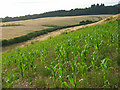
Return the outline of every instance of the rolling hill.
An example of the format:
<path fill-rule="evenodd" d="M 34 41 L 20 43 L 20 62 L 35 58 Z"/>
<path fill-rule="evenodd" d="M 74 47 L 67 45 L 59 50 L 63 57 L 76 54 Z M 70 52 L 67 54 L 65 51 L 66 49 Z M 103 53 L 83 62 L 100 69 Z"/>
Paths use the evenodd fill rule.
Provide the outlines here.
<path fill-rule="evenodd" d="M 113 15 L 85 15 L 83 16 L 77 16 L 61 17 L 51 17 L 43 18 L 35 19 L 27 20 L 19 21 L 5 22 L 1 23 L 2 25 L 17 24 L 21 24 L 21 26 L 12 26 L 2 27 L 2 40 L 3 40 L 7 39 L 5 40 L 11 39 L 15 37 L 16 37 L 28 34 L 29 33 L 34 31 L 38 31 L 48 28 L 53 28 L 51 27 L 47 27 L 42 25 L 54 25 L 61 26 L 72 25 L 77 24 L 81 21 L 86 20 L 91 20 L 96 21 L 94 20 L 104 19 Z"/>
<path fill-rule="evenodd" d="M 120 63 L 119 59 L 120 55 L 119 54 L 119 50 L 120 50 L 118 41 L 119 39 L 119 32 L 118 32 L 120 19 L 117 19 L 118 15 L 116 15 L 108 18 L 99 22 L 99 23 L 92 25 L 88 25 L 85 27 L 76 31 L 68 33 L 65 33 L 56 37 L 40 42 L 34 43 L 23 48 L 21 48 L 7 52 L 3 53 L 2 56 L 2 84 L 3 88 L 9 87 L 14 88 L 47 88 L 119 88 L 119 76 L 120 70 L 119 72 Z"/>
<path fill-rule="evenodd" d="M 111 6 L 106 6 L 103 4 L 99 5 L 98 3 L 97 5 L 93 4 L 93 5 L 90 6 L 92 7 L 84 8 L 79 8 L 68 10 L 59 10 L 55 11 L 47 12 L 40 14 L 27 15 L 23 16 L 15 17 L 8 17 L 2 18 L 2 21 L 5 22 L 13 21 L 26 20 L 39 18 L 48 17 L 59 17 L 63 16 L 61 17 L 66 16 L 74 16 L 89 15 L 99 15 L 110 14 L 114 15 L 120 13 L 120 4 L 115 5 Z"/>

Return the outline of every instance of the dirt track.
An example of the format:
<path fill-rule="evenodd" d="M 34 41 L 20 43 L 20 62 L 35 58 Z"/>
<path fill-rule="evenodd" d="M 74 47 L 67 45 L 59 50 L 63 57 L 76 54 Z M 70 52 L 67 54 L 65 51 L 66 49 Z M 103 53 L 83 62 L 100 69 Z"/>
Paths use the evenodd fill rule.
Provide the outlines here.
<path fill-rule="evenodd" d="M 12 50 L 19 48 L 21 48 L 30 44 L 33 43 L 41 41 L 46 40 L 49 38 L 51 38 L 59 35 L 65 33 L 63 32 L 68 32 L 66 33 L 73 31 L 80 30 L 78 29 L 84 28 L 90 26 L 91 26 L 102 23 L 103 21 L 104 20 L 91 24 L 79 26 L 68 28 L 55 31 L 44 35 L 39 36 L 31 40 L 28 40 L 28 41 L 16 44 L 15 44 L 8 46 L 2 48 L 2 52 L 4 52 Z"/>
<path fill-rule="evenodd" d="M 81 21 L 86 20 L 98 20 L 98 17 L 101 17 L 103 19 L 112 15 L 86 15 L 84 16 L 77 16 L 61 17 L 52 17 L 42 18 L 27 20 L 19 21 L 5 22 L 1 24 L 21 24 L 25 26 L 14 26 L 6 27 L 2 27 L 2 40 L 6 39 L 10 39 L 16 37 L 24 35 L 31 32 L 36 31 L 42 30 L 47 28 L 51 28 L 49 27 L 41 26 L 44 25 L 59 25 L 57 26 L 72 25 L 77 24 Z"/>
<path fill-rule="evenodd" d="M 42 35 L 31 40 L 29 40 L 25 42 L 20 43 L 8 46 L 2 48 L 3 52 L 9 51 L 12 50 L 19 48 L 21 48 L 31 44 L 31 43 L 40 42 L 38 41 L 48 40 L 46 39 L 51 38 L 59 35 L 64 33 L 65 32 L 69 32 L 79 30 L 82 28 L 83 28 L 96 25 L 98 24 L 102 24 L 107 22 L 111 20 L 114 20 L 120 17 L 120 14 L 112 16 L 112 19 L 109 20 L 105 19 L 98 22 L 86 25 L 79 26 L 68 28 L 55 31 L 44 35 Z"/>

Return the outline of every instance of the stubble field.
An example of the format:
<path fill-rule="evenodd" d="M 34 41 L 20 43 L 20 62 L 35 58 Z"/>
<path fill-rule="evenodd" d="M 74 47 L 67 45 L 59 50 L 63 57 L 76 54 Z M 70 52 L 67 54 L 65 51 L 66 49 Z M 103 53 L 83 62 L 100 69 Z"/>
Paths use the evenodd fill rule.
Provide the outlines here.
<path fill-rule="evenodd" d="M 106 18 L 111 16 L 113 15 L 86 15 L 84 16 L 77 16 L 61 17 L 53 17 L 41 18 L 28 20 L 18 21 L 6 22 L 2 23 L 2 25 L 17 24 L 21 24 L 21 26 L 12 26 L 2 27 L 2 40 L 3 40 L 7 39 L 6 40 L 16 37 L 20 36 L 25 35 L 31 32 L 36 31 L 42 30 L 48 28 L 53 28 L 51 27 L 47 27 L 42 25 L 55 25 L 59 26 L 72 25 L 77 24 L 81 21 L 86 20 L 97 20 Z"/>

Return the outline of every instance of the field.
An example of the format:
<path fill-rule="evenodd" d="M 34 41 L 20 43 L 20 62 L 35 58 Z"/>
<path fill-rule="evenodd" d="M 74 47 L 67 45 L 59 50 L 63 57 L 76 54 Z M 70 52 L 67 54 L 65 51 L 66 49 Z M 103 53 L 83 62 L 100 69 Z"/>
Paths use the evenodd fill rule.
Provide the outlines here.
<path fill-rule="evenodd" d="M 119 56 L 118 31 L 118 21 L 120 22 L 120 20 L 115 20 L 107 23 L 105 23 L 98 25 L 92 26 L 68 33 L 64 33 L 61 35 L 54 38 L 50 38 L 47 40 L 40 42 L 31 44 L 31 45 L 4 53 L 2 55 L 2 75 L 3 87 L 14 87 L 14 88 L 18 87 L 22 88 L 23 87 L 32 87 L 53 88 L 61 88 L 66 87 L 71 88 L 69 87 L 76 88 L 116 88 L 120 87 L 119 76 L 120 70 L 119 72 L 119 67 L 120 63 L 119 60 Z"/>
<path fill-rule="evenodd" d="M 86 20 L 96 20 L 103 19 L 112 15 L 87 15 L 85 16 L 78 16 L 62 17 L 51 17 L 45 18 L 33 19 L 29 20 L 17 21 L 9 22 L 5 22 L 1 24 L 0 23 L 1 27 L 2 25 L 5 27 L 2 27 L 2 40 L 7 39 L 9 39 L 20 36 L 25 35 L 31 32 L 36 31 L 42 30 L 47 28 L 51 28 L 53 27 L 48 27 L 44 25 L 55 25 L 59 26 L 72 25 L 77 24 L 81 21 Z M 18 26 L 15 26 L 16 25 Z"/>

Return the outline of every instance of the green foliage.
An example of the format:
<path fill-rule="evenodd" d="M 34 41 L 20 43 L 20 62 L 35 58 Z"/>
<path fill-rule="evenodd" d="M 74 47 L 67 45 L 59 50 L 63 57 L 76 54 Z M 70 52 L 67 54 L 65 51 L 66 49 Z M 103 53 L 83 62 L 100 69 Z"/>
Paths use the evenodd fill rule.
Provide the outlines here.
<path fill-rule="evenodd" d="M 73 16 L 88 15 L 93 15 L 108 14 L 116 14 L 120 13 L 119 9 L 120 11 L 120 4 L 119 4 L 112 6 L 104 6 L 104 4 L 98 5 L 100 4 L 94 5 L 96 4 L 92 5 L 90 6 L 92 7 L 82 9 L 80 8 L 72 9 L 68 11 L 69 10 L 59 10 L 55 11 L 47 12 L 40 14 L 27 15 L 23 16 L 15 17 L 8 17 L 2 18 L 2 22 L 16 21 L 23 20 L 33 19 L 46 17 L 50 17 L 63 16 Z"/>
<path fill-rule="evenodd" d="M 3 86 L 6 87 L 26 87 L 21 84 L 19 85 L 21 86 L 15 86 L 19 84 L 17 83 L 22 83 L 23 81 L 27 82 L 32 83 L 32 86 L 28 85 L 28 87 L 35 87 L 35 86 L 39 87 L 56 88 L 56 87 L 61 88 L 118 88 L 119 78 L 118 74 L 119 72 L 118 68 L 119 68 L 117 61 L 118 51 L 118 26 L 117 24 L 119 20 L 115 20 L 104 24 L 93 26 L 79 30 L 79 31 L 72 32 L 67 34 L 64 34 L 59 36 L 45 41 L 32 44 L 23 48 L 18 49 L 8 52 L 3 53 L 2 56 L 2 61 L 3 59 L 2 66 L 2 76 Z M 26 83 L 23 84 L 26 85 Z M 34 81 L 33 83 L 31 82 Z"/>
<path fill-rule="evenodd" d="M 87 21 L 84 22 L 86 23 L 75 24 L 75 25 L 61 26 L 54 26 L 54 28 L 44 29 L 45 30 L 36 31 L 26 34 L 28 35 L 19 36 L 21 37 L 16 37 L 12 39 L 6 40 L 2 40 L 2 46 L 6 46 L 17 43 L 23 42 L 28 40 L 32 40 L 31 39 L 41 35 L 46 34 L 50 32 L 55 31 L 61 29 L 72 27 L 78 26 L 81 25 L 89 24 L 97 21 L 91 21 L 87 20 Z M 50 24 L 50 26 L 51 26 L 51 25 Z"/>
<path fill-rule="evenodd" d="M 97 22 L 97 21 L 85 20 L 87 21 L 82 21 L 81 20 L 80 25 L 84 25 L 92 23 Z"/>
<path fill-rule="evenodd" d="M 62 26 L 52 25 L 43 25 L 41 26 L 52 27 L 60 27 Z"/>
<path fill-rule="evenodd" d="M 24 26 L 22 24 L 18 24 L 12 23 L 14 24 L 4 24 L 0 26 L 1 27 L 5 27 L 16 26 Z"/>

